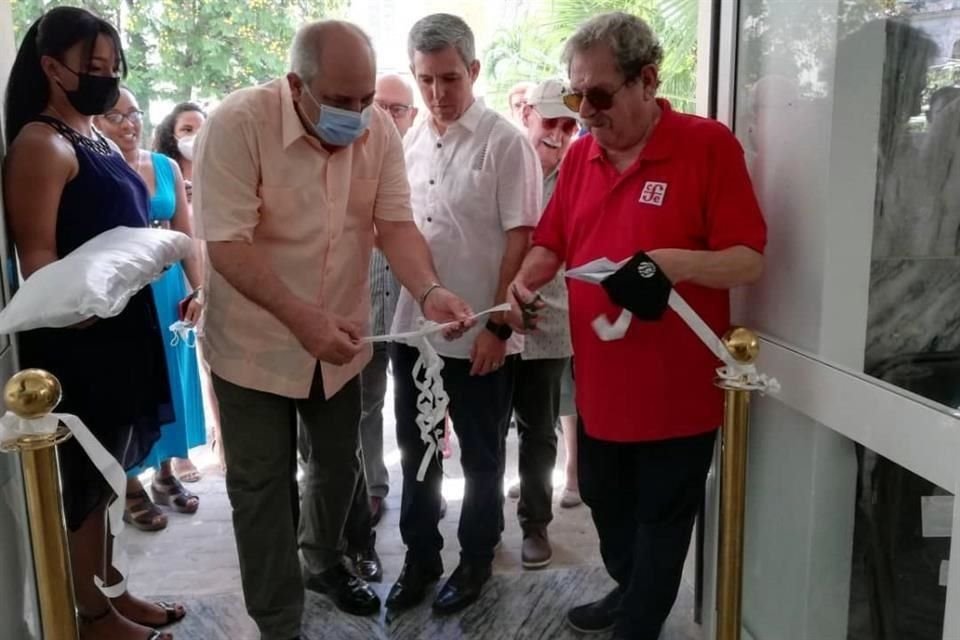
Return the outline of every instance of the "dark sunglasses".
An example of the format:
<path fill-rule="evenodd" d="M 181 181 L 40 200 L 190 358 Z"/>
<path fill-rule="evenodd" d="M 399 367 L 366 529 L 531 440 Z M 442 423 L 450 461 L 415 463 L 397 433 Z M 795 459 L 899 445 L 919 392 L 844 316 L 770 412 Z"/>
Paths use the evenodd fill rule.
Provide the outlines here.
<path fill-rule="evenodd" d="M 123 113 L 116 111 L 109 112 L 103 115 L 103 118 L 114 125 L 121 125 L 124 120 L 128 120 L 134 125 L 142 122 L 143 112 L 139 110 L 134 110 L 127 113 Z"/>
<path fill-rule="evenodd" d="M 583 101 L 587 100 L 593 107 L 599 111 L 610 109 L 613 105 L 614 98 L 618 92 L 635 80 L 631 79 L 621 84 L 618 88 L 611 92 L 605 90 L 600 88 L 591 88 L 584 91 L 566 93 L 562 98 L 563 102 L 569 109 L 579 112 Z"/>
<path fill-rule="evenodd" d="M 542 118 L 542 125 L 544 130 L 552 130 L 560 126 L 562 131 L 567 134 L 571 134 L 577 130 L 578 126 L 576 121 L 571 118 Z"/>

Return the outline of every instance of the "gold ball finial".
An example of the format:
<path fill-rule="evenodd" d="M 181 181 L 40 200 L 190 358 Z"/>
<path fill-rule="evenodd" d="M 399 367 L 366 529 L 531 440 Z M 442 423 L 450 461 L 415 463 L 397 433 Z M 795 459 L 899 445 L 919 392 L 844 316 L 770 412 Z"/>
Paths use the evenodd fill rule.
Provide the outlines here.
<path fill-rule="evenodd" d="M 39 369 L 26 369 L 14 375 L 6 384 L 4 390 L 4 401 L 7 408 L 23 419 L 34 419 L 43 417 L 51 413 L 60 402 L 62 395 L 61 383 L 52 373 Z"/>
<path fill-rule="evenodd" d="M 729 353 L 741 364 L 752 364 L 757 358 L 759 354 L 759 339 L 756 333 L 749 329 L 742 327 L 732 327 L 724 336 L 722 340 Z"/>

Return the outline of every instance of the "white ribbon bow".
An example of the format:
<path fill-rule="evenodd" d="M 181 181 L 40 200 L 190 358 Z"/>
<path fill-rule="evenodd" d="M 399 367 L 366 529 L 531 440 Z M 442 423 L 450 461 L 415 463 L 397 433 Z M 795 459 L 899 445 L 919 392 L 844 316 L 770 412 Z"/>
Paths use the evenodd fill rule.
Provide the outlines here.
<path fill-rule="evenodd" d="M 421 439 L 427 445 L 417 473 L 417 481 L 422 482 L 432 458 L 440 454 L 440 443 L 444 429 L 443 424 L 449 403 L 449 397 L 444 388 L 441 372 L 445 364 L 427 337 L 449 328 L 457 326 L 459 322 L 453 322 L 440 324 L 432 321 L 422 321 L 420 328 L 416 331 L 361 338 L 361 342 L 371 343 L 382 342 L 399 342 L 418 349 L 419 354 L 412 371 L 414 383 L 420 392 L 417 398 L 418 414 L 416 420 Z M 510 311 L 511 307 L 509 303 L 505 303 L 472 315 L 471 321 L 494 313 Z"/>
<path fill-rule="evenodd" d="M 755 365 L 740 363 L 731 355 L 724 344 L 696 312 L 675 290 L 671 290 L 668 300 L 669 307 L 680 316 L 706 347 L 726 365 L 716 370 L 718 377 L 724 381 L 726 386 L 749 390 L 757 390 L 763 393 L 779 393 L 780 385 L 776 379 L 757 372 Z M 565 272 L 567 277 L 595 284 L 599 284 L 627 263 L 629 259 L 616 263 L 604 257 Z M 625 337 L 634 316 L 628 309 L 623 309 L 615 322 L 611 323 L 605 315 L 601 314 L 592 321 L 591 325 L 598 337 L 605 342 L 620 340 Z"/>
<path fill-rule="evenodd" d="M 126 474 L 122 466 L 96 438 L 78 417 L 68 414 L 52 413 L 44 417 L 33 419 L 24 419 L 8 411 L 0 419 L 0 443 L 25 436 L 36 435 L 51 435 L 55 433 L 60 423 L 64 424 L 104 478 L 117 497 L 108 507 L 108 514 L 111 532 L 114 537 L 112 565 L 122 576 L 121 582 L 107 587 L 100 578 L 95 576 L 94 581 L 98 588 L 109 598 L 117 598 L 126 591 L 126 579 L 128 559 L 124 546 L 120 543 L 119 536 L 124 527 L 123 517 L 125 504 Z"/>

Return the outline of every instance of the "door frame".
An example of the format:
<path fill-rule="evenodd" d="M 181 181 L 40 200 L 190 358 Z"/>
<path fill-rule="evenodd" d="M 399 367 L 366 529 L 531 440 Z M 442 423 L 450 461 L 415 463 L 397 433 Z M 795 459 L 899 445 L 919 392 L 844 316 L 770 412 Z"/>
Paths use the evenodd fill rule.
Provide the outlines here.
<path fill-rule="evenodd" d="M 864 446 L 954 494 L 953 526 L 947 584 L 943 640 L 960 639 L 960 461 L 960 408 L 950 413 L 943 406 L 855 370 L 842 366 L 773 337 L 762 335 L 758 369 L 778 379 L 783 386 L 776 400 L 846 438 Z M 722 122 L 735 131 L 740 1 L 700 0 L 701 23 L 700 42 L 710 45 L 700 47 L 698 84 L 707 83 L 708 89 L 698 90 L 698 111 Z M 703 638 L 715 638 L 715 570 L 719 508 L 718 471 L 715 467 L 708 478 L 707 501 L 703 526 L 706 541 L 704 576 Z M 908 442 L 903 436 L 904 425 L 909 425 L 911 438 Z M 743 638 L 752 639 L 752 635 L 744 628 Z"/>

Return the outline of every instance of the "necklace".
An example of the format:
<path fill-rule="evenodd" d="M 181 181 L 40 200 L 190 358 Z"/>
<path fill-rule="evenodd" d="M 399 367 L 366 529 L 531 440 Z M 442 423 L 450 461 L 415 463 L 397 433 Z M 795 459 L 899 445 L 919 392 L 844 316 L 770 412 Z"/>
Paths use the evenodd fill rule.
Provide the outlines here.
<path fill-rule="evenodd" d="M 49 124 L 55 128 L 57 132 L 76 146 L 82 146 L 104 156 L 108 156 L 112 154 L 112 150 L 109 144 L 103 136 L 94 128 L 92 132 L 94 137 L 86 136 L 67 123 L 63 114 L 52 105 L 48 105 L 49 111 L 57 116 L 41 116 L 49 118 Z"/>

